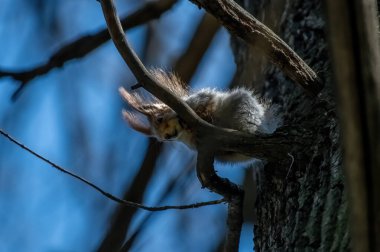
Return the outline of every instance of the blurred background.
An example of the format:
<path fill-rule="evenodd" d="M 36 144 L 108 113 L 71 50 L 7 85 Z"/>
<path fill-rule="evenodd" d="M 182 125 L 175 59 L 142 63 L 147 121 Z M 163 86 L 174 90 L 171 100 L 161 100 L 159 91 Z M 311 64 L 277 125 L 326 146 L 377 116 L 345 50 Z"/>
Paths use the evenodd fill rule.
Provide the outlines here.
<path fill-rule="evenodd" d="M 113 44 L 104 37 L 105 23 L 99 2 L 93 0 L 0 0 L 0 99 L 0 128 L 4 130 L 38 153 L 59 165 L 89 180 L 108 192 L 125 199 L 151 206 L 176 205 L 219 199 L 219 196 L 202 189 L 195 173 L 195 154 L 180 143 L 159 143 L 130 129 L 121 116 L 121 109 L 125 107 L 117 91 L 119 86 L 129 87 L 135 84 L 135 79 L 117 52 Z M 187 210 L 170 210 L 162 212 L 151 212 L 121 207 L 86 185 L 60 172 L 26 152 L 4 138 L 0 136 L 0 251 L 110 251 L 119 244 L 129 251 L 219 251 L 223 244 L 226 227 L 226 204 Z M 146 65 L 175 71 L 195 89 L 210 87 L 224 89 L 231 85 L 235 72 L 235 65 L 228 32 L 217 24 L 215 20 L 186 0 L 171 1 L 159 0 L 161 9 L 151 9 L 149 13 L 164 12 L 160 17 L 140 25 L 130 24 L 127 35 L 133 46 Z M 117 6 L 120 17 L 127 17 L 155 1 L 117 0 Z M 225 176 L 242 185 L 246 166 L 234 167 L 218 164 L 216 168 L 221 176 Z M 244 225 L 240 251 L 252 251 L 252 223 Z M 78 45 L 65 50 L 60 49 L 74 42 Z M 12 79 L 7 71 L 15 72 Z M 20 91 L 21 81 L 26 84 Z"/>

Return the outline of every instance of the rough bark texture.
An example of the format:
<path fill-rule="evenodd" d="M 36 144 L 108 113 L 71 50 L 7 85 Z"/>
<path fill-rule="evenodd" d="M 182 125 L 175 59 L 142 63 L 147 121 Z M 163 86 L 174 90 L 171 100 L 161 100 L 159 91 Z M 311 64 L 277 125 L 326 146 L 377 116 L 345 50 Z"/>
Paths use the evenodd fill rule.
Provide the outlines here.
<path fill-rule="evenodd" d="M 335 99 L 330 78 L 331 73 L 324 28 L 325 24 L 325 19 L 322 14 L 321 1 L 313 0 L 276 0 L 268 1 L 252 0 L 238 2 L 244 7 L 275 31 L 314 69 L 325 84 L 325 88 L 317 98 L 310 98 L 299 88 L 294 85 L 280 72 L 262 60 L 262 54 L 247 46 L 239 39 L 233 38 L 232 43 L 238 67 L 238 71 L 235 79 L 236 83 L 243 84 L 258 89 L 267 98 L 280 105 L 283 109 L 285 124 L 290 125 L 300 125 L 315 133 L 314 138 L 305 140 L 308 147 L 302 147 L 295 143 L 289 150 L 289 158 L 273 162 L 269 161 L 258 175 L 258 194 L 256 204 L 257 222 L 254 228 L 255 251 L 289 251 L 297 250 L 344 251 L 350 248 L 349 228 L 347 224 L 348 212 L 342 167 L 338 122 Z M 253 65 L 261 68 L 252 69 Z M 295 157 L 293 165 L 291 156 Z"/>
<path fill-rule="evenodd" d="M 380 44 L 378 33 L 379 26 L 376 7 L 377 3 L 373 0 L 337 0 L 333 1 L 326 1 L 326 11 L 329 22 L 330 45 L 333 62 L 334 75 L 341 114 L 343 156 L 350 206 L 350 211 L 352 246 L 352 251 L 380 251 L 380 155 L 380 134 L 379 130 L 380 124 Z"/>

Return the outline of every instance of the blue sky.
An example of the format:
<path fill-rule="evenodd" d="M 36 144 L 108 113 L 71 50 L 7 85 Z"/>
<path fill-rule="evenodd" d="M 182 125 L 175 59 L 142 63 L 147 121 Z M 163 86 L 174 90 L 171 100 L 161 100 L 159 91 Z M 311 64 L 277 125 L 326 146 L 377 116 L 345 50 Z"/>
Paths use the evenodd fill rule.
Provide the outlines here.
<path fill-rule="evenodd" d="M 63 66 L 31 81 L 16 101 L 12 102 L 10 98 L 19 85 L 9 78 L 0 78 L 0 127 L 34 150 L 61 166 L 84 177 L 113 194 L 121 196 L 132 180 L 140 166 L 146 150 L 148 139 L 127 127 L 120 114 L 123 104 L 117 92 L 119 85 L 129 86 L 135 84 L 133 77 L 110 41 L 82 59 L 68 62 Z M 95 251 L 105 233 L 116 204 L 85 185 L 61 173 L 27 153 L 5 139 L 0 137 L 0 224 L 0 251 Z M 31 68 L 48 60 L 49 56 L 64 44 L 84 35 L 102 29 L 105 24 L 99 3 L 94 0 L 0 0 L 0 68 L 7 70 L 21 70 Z M 192 210 L 154 213 L 136 242 L 133 251 L 213 251 L 224 234 L 226 206 L 222 205 Z M 150 64 L 168 69 L 185 48 L 203 12 L 188 1 L 180 1 L 170 12 L 153 23 L 153 27 L 159 31 L 160 46 Z M 224 30 L 219 30 L 190 84 L 196 88 L 211 87 L 225 88 L 231 80 L 235 70 L 234 60 L 229 45 L 229 34 Z M 155 205 L 171 179 L 182 172 L 195 154 L 179 144 L 166 144 L 144 197 L 144 204 Z M 193 167 L 190 166 L 189 177 L 181 178 L 175 191 L 165 198 L 163 204 L 181 204 L 220 198 L 218 196 L 201 189 Z M 146 34 L 146 27 L 142 26 L 128 31 L 127 35 L 135 50 L 141 54 Z M 226 176 L 237 182 L 242 182 L 242 168 L 218 167 L 221 175 Z M 123 16 L 139 7 L 144 1 L 119 1 L 117 3 L 119 13 Z M 252 226 L 247 225 L 241 251 L 252 251 Z M 139 210 L 133 221 L 132 232 L 148 213 Z"/>

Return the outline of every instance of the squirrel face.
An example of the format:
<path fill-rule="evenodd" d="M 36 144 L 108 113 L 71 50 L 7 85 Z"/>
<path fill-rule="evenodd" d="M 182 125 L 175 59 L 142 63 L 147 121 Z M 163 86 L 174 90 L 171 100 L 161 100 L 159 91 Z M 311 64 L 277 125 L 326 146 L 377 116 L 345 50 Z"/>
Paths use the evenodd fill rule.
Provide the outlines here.
<path fill-rule="evenodd" d="M 162 141 L 167 140 L 174 140 L 178 138 L 182 132 L 183 131 L 183 127 L 179 119 L 174 113 L 175 112 L 167 112 L 165 113 L 160 113 L 153 115 L 149 116 L 148 120 L 149 120 L 151 127 L 151 131 L 152 135 Z"/>
<path fill-rule="evenodd" d="M 144 115 L 145 115 L 149 123 L 149 126 L 140 119 L 139 114 L 128 111 L 123 111 L 124 117 L 131 127 L 136 130 L 146 135 L 155 137 L 161 141 L 165 141 L 178 139 L 181 135 L 184 129 L 183 125 L 180 121 L 175 112 L 166 105 L 158 102 L 154 103 L 145 103 L 140 97 L 135 94 L 130 93 L 123 88 L 119 90 L 122 96 L 128 103 L 132 108 Z"/>

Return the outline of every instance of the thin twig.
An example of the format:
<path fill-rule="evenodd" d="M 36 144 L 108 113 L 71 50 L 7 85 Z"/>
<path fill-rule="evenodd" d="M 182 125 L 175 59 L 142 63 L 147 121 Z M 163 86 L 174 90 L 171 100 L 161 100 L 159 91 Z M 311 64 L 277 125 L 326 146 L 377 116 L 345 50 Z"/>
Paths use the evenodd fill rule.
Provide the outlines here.
<path fill-rule="evenodd" d="M 290 165 L 285 179 L 287 179 L 290 173 L 295 160 L 294 156 L 292 154 L 288 153 L 287 155 L 291 158 L 291 164 Z"/>
<path fill-rule="evenodd" d="M 61 167 L 39 154 L 27 147 L 23 144 L 18 141 L 0 128 L 0 134 L 2 135 L 15 144 L 21 148 L 25 150 L 39 159 L 47 163 L 56 169 L 62 172 L 83 182 L 108 198 L 118 203 L 126 206 L 138 208 L 143 209 L 149 211 L 160 211 L 172 209 L 183 209 L 198 208 L 203 206 L 220 204 L 227 201 L 225 199 L 196 203 L 191 204 L 187 205 L 169 206 L 153 207 L 147 206 L 137 203 L 124 200 L 117 197 L 105 191 L 99 187 L 83 178 Z"/>
<path fill-rule="evenodd" d="M 16 100 L 28 82 L 39 76 L 43 75 L 56 68 L 60 68 L 67 62 L 73 59 L 82 58 L 110 39 L 110 36 L 106 27 L 105 28 L 93 34 L 83 36 L 78 39 L 63 46 L 54 53 L 46 63 L 24 71 L 7 71 L 0 68 L 0 78 L 9 77 L 20 82 L 20 87 L 16 90 L 12 96 L 12 100 Z M 149 2 L 139 9 L 121 20 L 121 24 L 125 30 L 141 25 L 159 17 L 173 6 L 178 0 L 161 0 L 159 1 L 155 1 Z"/>

